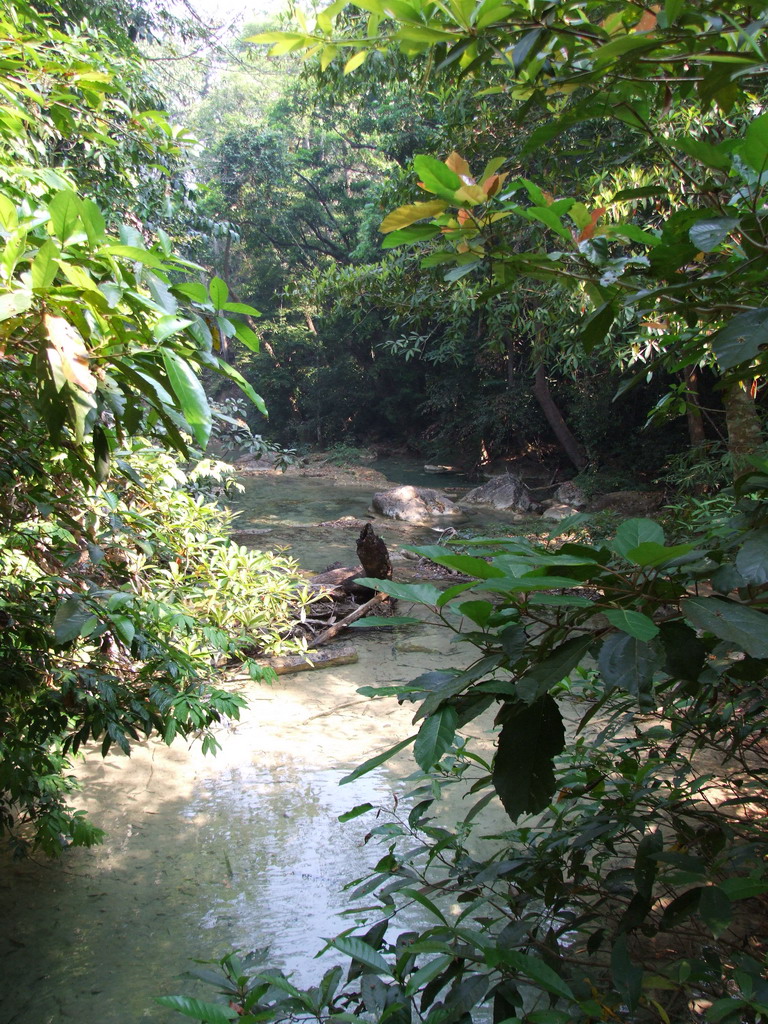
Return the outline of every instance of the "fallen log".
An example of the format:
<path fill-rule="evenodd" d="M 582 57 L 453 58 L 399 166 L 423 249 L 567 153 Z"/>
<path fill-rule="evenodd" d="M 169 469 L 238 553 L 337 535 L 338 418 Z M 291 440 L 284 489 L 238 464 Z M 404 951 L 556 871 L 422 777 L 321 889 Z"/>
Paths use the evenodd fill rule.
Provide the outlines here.
<path fill-rule="evenodd" d="M 330 667 L 358 662 L 358 654 L 351 643 L 342 643 L 323 651 L 310 650 L 305 654 L 278 656 L 255 659 L 258 665 L 271 668 L 279 675 Z"/>

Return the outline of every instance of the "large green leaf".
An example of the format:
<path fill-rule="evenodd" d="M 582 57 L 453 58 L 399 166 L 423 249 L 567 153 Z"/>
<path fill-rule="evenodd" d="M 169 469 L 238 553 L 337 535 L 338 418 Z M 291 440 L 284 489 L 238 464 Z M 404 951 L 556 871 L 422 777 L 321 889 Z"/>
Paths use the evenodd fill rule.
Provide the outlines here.
<path fill-rule="evenodd" d="M 83 625 L 91 618 L 92 614 L 82 603 L 79 598 L 67 598 L 59 603 L 56 609 L 53 623 L 55 640 L 59 644 L 64 644 L 70 642 L 80 636 Z"/>
<path fill-rule="evenodd" d="M 550 967 L 541 957 L 531 953 L 523 953 L 517 950 L 491 947 L 484 953 L 490 966 L 507 966 L 524 977 L 534 982 L 536 986 L 564 999 L 575 1000 L 573 991 L 557 972 Z"/>
<path fill-rule="evenodd" d="M 63 189 L 56 193 L 48 204 L 48 208 L 54 233 L 64 245 L 74 233 L 80 218 L 81 202 L 75 192 L 69 189 Z"/>
<path fill-rule="evenodd" d="M 429 155 L 417 155 L 413 162 L 415 170 L 427 190 L 449 200 L 453 200 L 454 194 L 463 184 L 459 176 L 444 163 Z"/>
<path fill-rule="evenodd" d="M 682 604 L 683 613 L 688 621 L 698 628 L 709 632 L 723 640 L 735 643 L 748 654 L 756 658 L 768 658 L 768 615 L 754 608 L 714 597 L 698 597 L 685 600 Z"/>
<path fill-rule="evenodd" d="M 659 628 L 650 618 L 642 613 L 633 610 L 617 609 L 608 609 L 604 613 L 609 622 L 621 631 L 642 641 L 648 641 L 658 634 Z"/>
<path fill-rule="evenodd" d="M 254 389 L 250 383 L 233 367 L 222 360 L 217 360 L 213 368 L 220 374 L 227 377 L 235 382 L 256 407 L 264 416 L 268 416 L 267 408 L 263 399 Z"/>
<path fill-rule="evenodd" d="M 430 606 L 436 606 L 441 596 L 441 590 L 433 585 L 425 583 L 419 584 L 405 584 L 392 581 L 373 578 L 362 577 L 355 579 L 356 583 L 408 602 Z"/>
<path fill-rule="evenodd" d="M 647 642 L 627 633 L 616 633 L 609 636 L 604 642 L 599 655 L 598 662 L 601 675 L 607 684 L 627 691 L 640 699 L 642 704 L 648 703 L 655 671 L 660 667 L 660 659 L 657 650 Z"/>
<path fill-rule="evenodd" d="M 212 303 L 216 309 L 221 309 L 228 300 L 229 292 L 227 285 L 220 277 L 213 277 L 209 285 L 209 292 Z"/>
<path fill-rule="evenodd" d="M 502 724 L 492 775 L 493 784 L 510 818 L 515 821 L 522 814 L 539 812 L 547 806 L 557 787 L 552 760 L 565 748 L 565 733 L 562 716 L 554 699 L 548 693 L 530 706 L 519 702 L 505 705 L 499 717 Z"/>
<path fill-rule="evenodd" d="M 182 412 L 200 445 L 205 448 L 211 431 L 212 415 L 204 389 L 192 368 L 183 357 L 171 350 L 164 350 L 162 354 L 163 360 L 170 383 L 177 398 Z"/>
<path fill-rule="evenodd" d="M 628 557 L 630 551 L 636 549 L 642 544 L 651 543 L 663 546 L 665 537 L 662 527 L 654 521 L 649 519 L 634 518 L 625 521 L 619 526 L 612 544 L 613 549 L 621 556 Z"/>
<path fill-rule="evenodd" d="M 340 936 L 331 941 L 331 945 L 340 951 L 376 973 L 392 976 L 392 969 L 378 952 L 361 939 L 350 936 Z"/>
<path fill-rule="evenodd" d="M 451 748 L 457 725 L 457 711 L 450 706 L 441 708 L 428 717 L 421 726 L 414 745 L 414 758 L 425 773 L 436 764 L 447 750 Z"/>
<path fill-rule="evenodd" d="M 760 585 L 768 583 L 768 530 L 764 529 L 749 536 L 738 551 L 736 558 L 736 568 L 745 580 L 754 585 Z"/>
<path fill-rule="evenodd" d="M 226 1024 L 230 1021 L 236 1020 L 239 1012 L 229 1006 L 221 1004 L 215 1004 L 184 996 L 164 996 L 156 998 L 156 1002 L 203 1024 Z"/>
<path fill-rule="evenodd" d="M 711 336 L 710 343 L 722 370 L 729 370 L 746 362 L 750 362 L 755 359 L 763 345 L 768 344 L 768 308 L 762 308 L 738 314 L 729 323 Z"/>

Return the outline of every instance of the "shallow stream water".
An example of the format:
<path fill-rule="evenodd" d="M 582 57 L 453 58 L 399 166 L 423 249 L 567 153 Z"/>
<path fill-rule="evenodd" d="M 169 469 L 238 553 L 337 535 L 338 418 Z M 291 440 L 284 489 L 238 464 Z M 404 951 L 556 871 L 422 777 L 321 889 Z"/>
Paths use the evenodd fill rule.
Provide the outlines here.
<path fill-rule="evenodd" d="M 333 961 L 313 959 L 322 942 L 355 922 L 338 916 L 345 907 L 342 885 L 366 874 L 383 854 L 380 846 L 363 842 L 376 812 L 340 825 L 338 815 L 363 802 L 391 809 L 414 765 L 409 751 L 352 784 L 338 787 L 339 780 L 356 765 L 412 733 L 411 710 L 391 700 L 371 701 L 355 692 L 361 685 L 402 681 L 451 662 L 450 638 L 434 626 L 396 627 L 356 634 L 357 664 L 281 677 L 273 687 L 240 682 L 250 704 L 240 720 L 222 729 L 220 754 L 203 758 L 198 746 L 138 744 L 130 758 L 90 752 L 77 768 L 84 789 L 76 801 L 108 833 L 104 845 L 90 849 L 67 849 L 59 860 L 15 863 L 3 855 L 0 882 L 0 1024 L 123 1024 L 143 1020 L 172 1024 L 183 1019 L 153 1002 L 154 995 L 196 992 L 181 976 L 195 958 L 212 960 L 233 948 L 247 950 L 271 946 L 275 962 L 293 973 L 299 983 L 312 983 Z M 247 481 L 240 526 L 271 531 L 253 538 L 254 547 L 286 546 L 307 570 L 319 571 L 332 561 L 354 564 L 355 530 L 311 525 L 349 515 L 364 516 L 370 500 L 371 486 L 344 487 L 324 480 L 273 477 Z M 392 546 L 435 538 L 429 530 L 386 526 L 380 531 Z"/>

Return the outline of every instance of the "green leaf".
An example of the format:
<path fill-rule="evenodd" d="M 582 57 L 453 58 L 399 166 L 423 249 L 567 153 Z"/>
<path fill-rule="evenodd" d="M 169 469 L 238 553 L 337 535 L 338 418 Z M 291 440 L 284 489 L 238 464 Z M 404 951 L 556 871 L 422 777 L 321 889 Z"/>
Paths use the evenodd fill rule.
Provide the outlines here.
<path fill-rule="evenodd" d="M 202 283 L 190 281 L 173 285 L 173 291 L 180 294 L 196 303 L 200 305 L 209 305 L 209 299 L 208 291 Z"/>
<path fill-rule="evenodd" d="M 660 930 L 672 929 L 689 918 L 698 911 L 703 887 L 695 887 L 678 896 L 665 907 L 659 925 Z"/>
<path fill-rule="evenodd" d="M 162 269 L 165 267 L 164 261 L 156 254 L 145 249 L 135 246 L 119 244 L 111 244 L 102 248 L 100 252 L 107 255 L 126 258 L 147 266 Z"/>
<path fill-rule="evenodd" d="M 80 208 L 80 217 L 88 238 L 89 244 L 93 247 L 95 247 L 103 242 L 105 237 L 106 227 L 105 221 L 100 209 L 96 203 L 90 199 L 83 199 Z"/>
<path fill-rule="evenodd" d="M 553 760 L 565 747 L 565 734 L 562 716 L 554 699 L 547 693 L 532 705 L 526 705 L 520 702 L 505 705 L 499 716 L 502 726 L 492 772 L 493 784 L 508 814 L 513 821 L 523 814 L 537 813 L 546 807 L 556 790 Z"/>
<path fill-rule="evenodd" d="M 487 601 L 482 601 L 474 600 L 461 603 L 458 607 L 458 611 L 480 627 L 484 629 L 494 611 L 494 605 Z"/>
<path fill-rule="evenodd" d="M 768 169 L 768 115 L 762 114 L 752 120 L 748 127 L 743 141 L 736 147 L 738 152 L 755 172 L 760 174 Z"/>
<path fill-rule="evenodd" d="M 356 806 L 350 810 L 338 816 L 338 821 L 343 823 L 347 821 L 352 820 L 373 809 L 373 804 L 369 803 L 363 803 Z"/>
<path fill-rule="evenodd" d="M 54 233 L 64 245 L 75 232 L 80 216 L 81 202 L 76 193 L 69 189 L 63 189 L 56 193 L 48 204 L 48 208 Z"/>
<path fill-rule="evenodd" d="M 452 707 L 448 706 L 439 709 L 427 718 L 423 723 L 416 738 L 414 749 L 414 758 L 425 773 L 434 765 L 437 764 L 445 752 L 451 747 L 457 726 L 457 711 Z"/>
<path fill-rule="evenodd" d="M 258 353 L 260 350 L 260 338 L 248 325 L 240 321 L 233 322 L 235 336 L 251 351 Z"/>
<path fill-rule="evenodd" d="M 562 998 L 575 1001 L 576 998 L 572 990 L 560 976 L 539 957 L 534 954 L 527 954 L 514 950 L 491 946 L 485 950 L 485 958 L 490 966 L 504 965 L 526 978 L 530 979 L 537 986 L 552 994 Z"/>
<path fill-rule="evenodd" d="M 731 165 L 731 159 L 723 146 L 717 146 L 689 137 L 685 137 L 677 139 L 670 139 L 669 143 L 674 147 L 688 154 L 708 168 L 727 171 Z"/>
<path fill-rule="evenodd" d="M 238 1015 L 237 1011 L 228 1006 L 210 1003 L 184 996 L 165 996 L 156 997 L 155 1001 L 161 1005 L 172 1009 L 203 1024 L 224 1024 L 237 1019 Z"/>
<path fill-rule="evenodd" d="M 604 612 L 609 622 L 618 629 L 644 642 L 651 639 L 658 634 L 660 628 L 647 616 L 634 610 L 611 609 Z"/>
<path fill-rule="evenodd" d="M 53 284 L 59 269 L 59 258 L 61 254 L 57 245 L 50 238 L 40 248 L 31 265 L 31 273 L 32 289 L 37 290 L 47 290 Z"/>
<path fill-rule="evenodd" d="M 32 292 L 19 290 L 1 295 L 0 296 L 0 322 L 23 313 L 31 307 L 34 300 Z"/>
<path fill-rule="evenodd" d="M 440 233 L 440 227 L 436 225 L 414 225 L 414 226 L 392 231 L 382 242 L 382 249 L 390 249 L 402 244 L 411 244 L 432 239 Z"/>
<path fill-rule="evenodd" d="M 723 640 L 735 643 L 741 649 L 755 658 L 768 658 L 768 617 L 765 613 L 750 607 L 714 597 L 698 597 L 684 600 L 681 606 L 685 618 L 695 626 L 706 631 Z"/>
<path fill-rule="evenodd" d="M 198 378 L 187 361 L 175 352 L 170 350 L 163 350 L 162 357 L 170 383 L 177 398 L 183 415 L 201 446 L 205 447 L 210 435 L 212 420 L 211 412 L 205 392 Z"/>
<path fill-rule="evenodd" d="M 768 879 L 751 877 L 745 878 L 733 877 L 727 878 L 720 882 L 719 886 L 730 900 L 737 900 L 754 898 L 768 893 Z"/>
<path fill-rule="evenodd" d="M 455 192 L 462 187 L 463 183 L 459 176 L 444 163 L 431 156 L 423 155 L 417 155 L 413 162 L 414 168 L 426 189 L 431 192 L 453 201 Z"/>
<path fill-rule="evenodd" d="M 407 602 L 435 607 L 441 596 L 441 590 L 434 585 L 425 583 L 419 584 L 405 584 L 392 581 L 373 578 L 362 577 L 355 579 L 356 583 L 362 585 Z"/>
<path fill-rule="evenodd" d="M 246 304 L 238 302 L 224 302 L 219 308 L 225 311 L 238 313 L 255 317 L 261 317 L 261 313 L 256 308 Z"/>
<path fill-rule="evenodd" d="M 614 943 L 611 955 L 611 970 L 615 987 L 626 1002 L 631 1011 L 638 1005 L 642 992 L 643 970 L 632 963 L 629 956 L 626 934 L 620 934 Z"/>
<path fill-rule="evenodd" d="M 216 309 L 221 309 L 228 300 L 229 292 L 227 285 L 221 278 L 214 276 L 211 281 L 208 289 L 211 301 Z"/>
<path fill-rule="evenodd" d="M 62 645 L 70 642 L 80 636 L 81 630 L 92 614 L 81 602 L 79 598 L 68 598 L 58 604 L 54 617 L 53 624 L 56 643 Z"/>
<path fill-rule="evenodd" d="M 715 249 L 730 236 L 738 226 L 739 222 L 736 218 L 721 217 L 699 221 L 690 228 L 689 235 L 690 240 L 701 252 L 709 252 Z"/>
<path fill-rule="evenodd" d="M 674 560 L 686 554 L 695 549 L 695 544 L 682 544 L 668 547 L 662 544 L 651 541 L 645 541 L 624 552 L 625 557 L 634 564 L 643 567 L 655 567 Z"/>
<path fill-rule="evenodd" d="M 619 526 L 611 546 L 616 553 L 627 558 L 628 553 L 642 544 L 648 542 L 660 545 L 664 544 L 664 532 L 660 525 L 653 520 L 647 519 L 634 518 L 626 521 Z"/>
<path fill-rule="evenodd" d="M 538 700 L 543 693 L 566 678 L 587 656 L 594 642 L 594 638 L 590 633 L 585 635 L 572 637 L 556 648 L 542 660 L 533 666 L 517 683 L 516 690 L 520 697 L 528 703 Z"/>
<path fill-rule="evenodd" d="M 341 936 L 332 940 L 330 944 L 341 952 L 367 967 L 377 974 L 384 974 L 388 976 L 393 976 L 391 968 L 379 953 L 361 939 L 350 936 Z"/>
<path fill-rule="evenodd" d="M 731 901 L 722 888 L 718 886 L 705 886 L 701 892 L 698 910 L 703 921 L 716 937 L 725 932 L 732 922 L 733 912 Z"/>
<path fill-rule="evenodd" d="M 761 308 L 737 315 L 724 327 L 712 335 L 709 340 L 722 370 L 729 370 L 746 362 L 750 362 L 756 358 L 762 346 L 768 343 L 768 308 Z"/>
<path fill-rule="evenodd" d="M 736 557 L 736 568 L 745 580 L 757 586 L 768 583 L 768 530 L 762 530 L 756 533 L 749 535 L 739 550 Z"/>
<path fill-rule="evenodd" d="M 191 325 L 193 321 L 186 319 L 182 319 L 170 315 L 161 317 L 153 327 L 153 335 L 156 341 L 161 342 L 165 341 L 169 337 L 178 333 Z"/>
<path fill-rule="evenodd" d="M 598 663 L 601 674 L 607 684 L 624 690 L 639 698 L 642 705 L 647 704 L 652 690 L 652 682 L 654 674 L 659 665 L 659 658 L 655 649 L 649 644 L 627 633 L 610 634 L 604 642 L 599 654 Z"/>
<path fill-rule="evenodd" d="M 450 955 L 443 954 L 438 956 L 412 974 L 408 981 L 405 991 L 405 996 L 412 996 L 419 993 L 429 982 L 436 978 L 449 967 L 453 959 Z M 417 895 L 414 890 L 401 890 L 401 895 L 409 895 L 413 897 Z M 432 904 L 435 910 L 442 920 L 447 923 L 436 907 Z"/>
<path fill-rule="evenodd" d="M 647 901 L 651 901 L 653 886 L 657 872 L 658 863 L 656 855 L 663 850 L 664 842 L 660 828 L 643 836 L 638 845 L 633 871 L 633 879 L 638 893 Z"/>
<path fill-rule="evenodd" d="M 401 750 L 410 745 L 416 738 L 416 733 L 390 748 L 382 753 L 376 755 L 357 767 L 350 773 L 341 779 L 339 783 L 341 785 L 354 781 L 384 763 Z"/>
<path fill-rule="evenodd" d="M 222 360 L 216 360 L 214 368 L 218 373 L 229 378 L 235 382 L 263 415 L 268 416 L 267 408 L 262 397 L 256 393 L 251 384 L 233 367 Z"/>
<path fill-rule="evenodd" d="M 615 319 L 617 311 L 615 306 L 608 302 L 600 307 L 582 322 L 579 332 L 579 339 L 587 353 L 591 352 L 607 335 Z"/>

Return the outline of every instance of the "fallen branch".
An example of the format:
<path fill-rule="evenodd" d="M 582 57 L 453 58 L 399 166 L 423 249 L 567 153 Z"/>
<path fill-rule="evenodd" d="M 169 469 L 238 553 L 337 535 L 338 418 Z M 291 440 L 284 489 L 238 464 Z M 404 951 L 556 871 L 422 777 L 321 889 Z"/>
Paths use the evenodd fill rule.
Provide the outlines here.
<path fill-rule="evenodd" d="M 314 649 L 326 643 L 349 625 L 366 614 L 371 608 L 385 599 L 388 595 L 380 593 L 362 605 L 357 608 L 343 619 L 336 623 L 320 634 L 311 641 Z"/>

